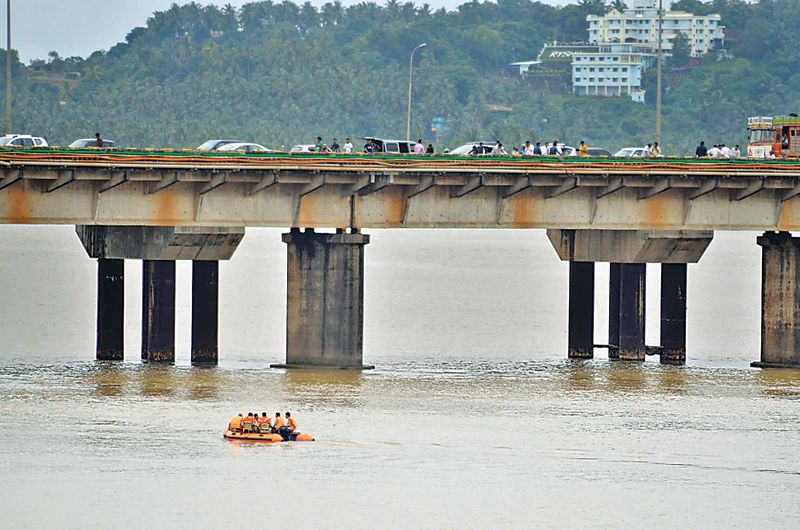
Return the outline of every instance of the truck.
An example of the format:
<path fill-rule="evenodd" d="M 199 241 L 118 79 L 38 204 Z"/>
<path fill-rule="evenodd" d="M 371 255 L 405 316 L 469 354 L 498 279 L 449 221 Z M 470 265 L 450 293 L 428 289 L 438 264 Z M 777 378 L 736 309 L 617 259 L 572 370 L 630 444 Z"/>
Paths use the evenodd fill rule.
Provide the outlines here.
<path fill-rule="evenodd" d="M 751 158 L 777 158 L 800 157 L 800 118 L 797 114 L 793 113 L 788 116 L 766 117 L 748 117 L 748 137 L 747 156 Z"/>

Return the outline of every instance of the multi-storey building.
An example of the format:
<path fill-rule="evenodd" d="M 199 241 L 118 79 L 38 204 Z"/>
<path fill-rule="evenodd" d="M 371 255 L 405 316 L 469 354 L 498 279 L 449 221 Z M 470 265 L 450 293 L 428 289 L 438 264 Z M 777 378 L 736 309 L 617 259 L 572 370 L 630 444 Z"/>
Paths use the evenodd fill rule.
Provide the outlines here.
<path fill-rule="evenodd" d="M 577 53 L 572 56 L 572 80 L 573 94 L 581 96 L 628 96 L 635 101 L 644 102 L 644 91 L 641 87 L 643 72 L 657 61 L 657 51 L 648 44 L 612 44 L 600 44 L 597 51 Z"/>
<path fill-rule="evenodd" d="M 587 15 L 589 42 L 594 44 L 611 43 L 657 43 L 658 25 L 658 0 L 633 0 L 633 8 L 622 11 L 613 10 L 603 16 Z M 700 15 L 678 11 L 664 11 L 662 26 L 662 47 L 668 55 L 672 47 L 672 41 L 681 32 L 689 38 L 692 56 L 699 57 L 711 50 L 722 48 L 724 43 L 724 27 L 720 23 L 720 14 Z"/>

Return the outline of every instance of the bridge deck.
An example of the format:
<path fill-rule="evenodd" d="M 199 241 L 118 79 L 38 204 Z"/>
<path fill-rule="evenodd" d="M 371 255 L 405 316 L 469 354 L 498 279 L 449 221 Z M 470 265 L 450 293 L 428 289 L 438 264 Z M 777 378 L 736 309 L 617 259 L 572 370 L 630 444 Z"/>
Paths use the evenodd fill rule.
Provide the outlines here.
<path fill-rule="evenodd" d="M 427 227 L 472 228 L 482 227 L 729 230 L 800 230 L 800 161 L 779 161 L 663 159 L 501 158 L 252 154 L 108 150 L 30 150 L 26 151 L 0 151 L 0 223 L 245 226 L 374 227 Z"/>

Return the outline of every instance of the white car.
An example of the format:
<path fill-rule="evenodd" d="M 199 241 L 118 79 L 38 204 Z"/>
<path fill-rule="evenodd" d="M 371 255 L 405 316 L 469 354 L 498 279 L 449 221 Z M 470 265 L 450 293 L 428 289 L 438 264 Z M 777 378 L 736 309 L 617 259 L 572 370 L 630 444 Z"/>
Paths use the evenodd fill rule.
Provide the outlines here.
<path fill-rule="evenodd" d="M 490 154 L 495 145 L 495 142 L 484 142 L 472 141 L 453 149 L 447 153 L 448 155 L 459 156 L 467 156 L 473 151 L 473 147 L 477 147 L 478 154 Z"/>
<path fill-rule="evenodd" d="M 69 145 L 68 148 L 96 148 L 96 138 L 85 138 L 76 140 Z M 116 145 L 114 141 L 102 139 L 102 148 L 112 148 Z"/>
<path fill-rule="evenodd" d="M 561 149 L 562 153 L 561 156 L 568 157 L 573 157 L 578 155 L 577 149 L 574 147 L 566 145 L 562 143 L 557 144 Z M 550 148 L 553 144 L 548 142 L 544 147 L 545 154 L 549 154 Z"/>
<path fill-rule="evenodd" d="M 35 137 L 30 135 L 18 134 L 8 134 L 0 137 L 0 146 L 21 147 L 47 147 L 49 146 L 46 140 L 42 137 Z"/>
<path fill-rule="evenodd" d="M 216 139 L 212 140 L 208 140 L 196 148 L 196 150 L 202 150 L 200 151 L 209 150 L 217 150 L 226 145 L 237 143 L 243 143 L 239 140 L 221 140 Z"/>
<path fill-rule="evenodd" d="M 262 145 L 255 143 L 245 143 L 242 142 L 238 143 L 232 143 L 224 145 L 216 149 L 216 151 L 223 152 L 231 152 L 242 151 L 247 153 L 262 152 L 268 153 L 277 151 L 265 147 Z"/>
<path fill-rule="evenodd" d="M 314 153 L 316 152 L 316 145 L 312 144 L 299 144 L 291 147 L 289 152 L 293 154 Z"/>
<path fill-rule="evenodd" d="M 629 147 L 618 150 L 613 156 L 616 158 L 642 158 L 644 155 L 644 147 L 637 148 Z"/>

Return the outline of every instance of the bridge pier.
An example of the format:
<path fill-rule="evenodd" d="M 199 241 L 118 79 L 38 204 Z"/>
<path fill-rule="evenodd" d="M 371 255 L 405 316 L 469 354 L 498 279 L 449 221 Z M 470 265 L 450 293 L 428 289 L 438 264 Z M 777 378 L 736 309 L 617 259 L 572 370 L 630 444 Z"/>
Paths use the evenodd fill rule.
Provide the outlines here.
<path fill-rule="evenodd" d="M 793 238 L 789 232 L 767 232 L 757 238 L 757 244 L 762 247 L 761 339 L 761 361 L 752 362 L 750 366 L 766 368 L 800 368 L 800 282 L 798 278 L 800 271 L 800 238 Z"/>
<path fill-rule="evenodd" d="M 98 258 L 97 293 L 96 354 L 96 360 L 123 360 L 124 356 L 124 260 Z"/>
<path fill-rule="evenodd" d="M 301 230 L 294 228 L 288 233 L 283 234 L 282 239 L 287 245 L 287 324 L 286 363 L 275 367 L 326 367 L 363 369 L 363 346 L 364 246 L 369 243 L 369 236 L 355 232 L 317 233 L 312 229 Z"/>
<path fill-rule="evenodd" d="M 174 260 L 143 260 L 143 272 L 142 331 L 141 352 L 142 360 L 150 362 L 174 362 L 175 358 L 175 273 L 176 265 Z"/>
<path fill-rule="evenodd" d="M 609 325 L 608 338 L 608 356 L 609 360 L 619 360 L 620 330 L 620 300 L 621 278 L 621 263 L 610 263 L 609 272 L 609 314 L 608 321 Z"/>
<path fill-rule="evenodd" d="M 618 360 L 644 361 L 646 352 L 645 341 L 645 311 L 646 289 L 646 263 L 622 263 L 619 270 L 619 345 Z"/>
<path fill-rule="evenodd" d="M 588 359 L 593 357 L 594 341 L 594 286 L 595 266 L 593 262 L 581 262 L 571 261 L 569 273 L 569 308 L 568 331 L 568 358 Z"/>
<path fill-rule="evenodd" d="M 676 264 L 663 263 L 661 267 L 661 317 L 660 326 L 661 344 L 660 363 L 665 364 L 674 364 L 683 365 L 686 361 L 686 307 L 687 285 L 687 264 L 680 263 Z"/>
<path fill-rule="evenodd" d="M 218 310 L 219 288 L 218 284 L 219 272 L 219 261 L 194 260 L 192 264 L 192 325 L 191 348 L 191 364 L 218 364 Z"/>

